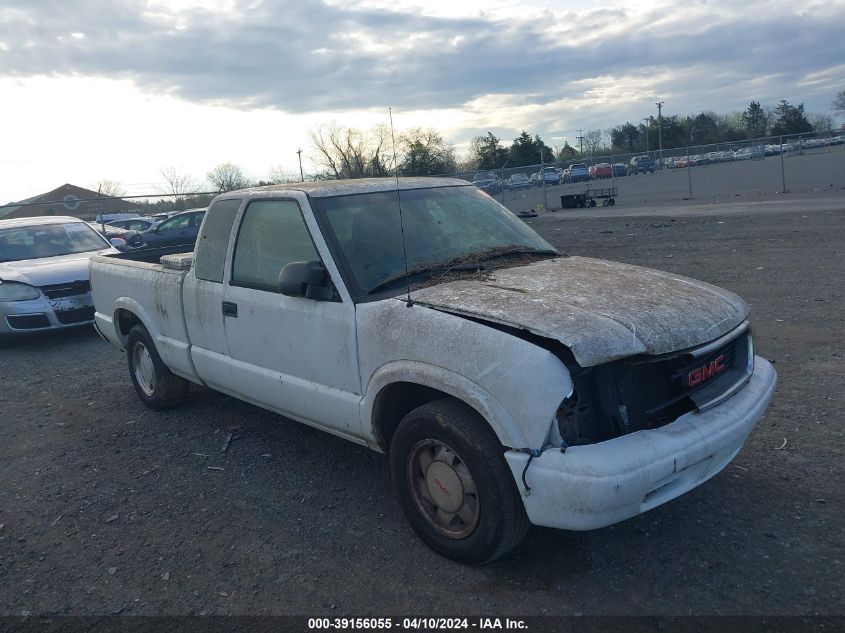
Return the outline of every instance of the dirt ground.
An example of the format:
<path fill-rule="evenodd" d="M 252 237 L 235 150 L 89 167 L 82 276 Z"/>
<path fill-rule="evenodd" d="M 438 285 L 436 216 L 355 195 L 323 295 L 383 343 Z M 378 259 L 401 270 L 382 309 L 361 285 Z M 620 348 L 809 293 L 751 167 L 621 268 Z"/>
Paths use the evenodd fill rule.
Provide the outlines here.
<path fill-rule="evenodd" d="M 87 330 L 15 340 L 0 349 L 0 614 L 387 614 L 749 614 L 845 614 L 845 562 L 842 424 L 845 340 L 845 197 L 826 205 L 695 207 L 674 210 L 615 207 L 616 218 L 564 212 L 540 214 L 531 224 L 563 251 L 653 267 L 696 277 L 734 291 L 750 302 L 757 352 L 774 361 L 781 380 L 773 405 L 733 464 L 708 483 L 677 500 L 613 527 L 582 534 L 534 528 L 522 552 L 512 559 L 476 569 L 455 564 L 428 550 L 405 523 L 391 494 L 386 457 L 221 395 L 198 388 L 187 405 L 165 414 L 145 410 L 129 383 L 124 356 Z M 229 432 L 235 437 L 222 453 Z"/>

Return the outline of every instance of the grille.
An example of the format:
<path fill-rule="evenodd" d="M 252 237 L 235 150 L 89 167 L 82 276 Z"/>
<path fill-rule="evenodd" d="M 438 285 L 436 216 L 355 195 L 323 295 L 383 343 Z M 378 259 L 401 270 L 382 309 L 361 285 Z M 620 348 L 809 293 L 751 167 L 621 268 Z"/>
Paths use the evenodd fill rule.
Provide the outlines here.
<path fill-rule="evenodd" d="M 633 364 L 619 376 L 620 400 L 625 408 L 619 414 L 619 421 L 623 427 L 630 427 L 635 430 L 660 426 L 678 417 L 681 402 L 695 392 L 723 376 L 724 372 L 712 375 L 693 387 L 688 386 L 686 380 L 691 370 L 708 365 L 719 356 L 723 356 L 722 364 L 726 369 L 734 367 L 736 339 L 704 357 L 693 359 L 686 355 L 652 363 Z M 691 410 L 692 406 L 686 406 L 685 411 Z"/>
<path fill-rule="evenodd" d="M 51 299 L 56 299 L 90 293 L 91 289 L 89 280 L 79 280 L 62 284 L 58 284 L 41 286 L 40 289 L 44 295 Z"/>
<path fill-rule="evenodd" d="M 69 324 L 82 323 L 94 320 L 95 312 L 95 308 L 92 306 L 87 307 L 56 312 L 56 316 L 59 322 L 63 324 Z"/>
<path fill-rule="evenodd" d="M 574 376 L 576 398 L 571 402 L 564 401 L 558 411 L 557 417 L 562 438 L 570 445 L 585 444 L 602 441 L 640 430 L 656 428 L 670 423 L 685 413 L 711 406 L 746 380 L 750 373 L 750 333 L 745 329 L 739 335 L 716 348 L 700 354 L 696 349 L 686 353 L 659 357 L 643 357 L 618 361 L 586 370 Z M 720 356 L 722 369 L 719 373 L 709 373 L 691 388 L 687 382 L 691 371 L 709 367 Z"/>
<path fill-rule="evenodd" d="M 45 314 L 38 314 L 34 315 L 6 316 L 6 318 L 8 323 L 11 328 L 20 330 L 45 328 L 50 326 L 50 322 Z"/>

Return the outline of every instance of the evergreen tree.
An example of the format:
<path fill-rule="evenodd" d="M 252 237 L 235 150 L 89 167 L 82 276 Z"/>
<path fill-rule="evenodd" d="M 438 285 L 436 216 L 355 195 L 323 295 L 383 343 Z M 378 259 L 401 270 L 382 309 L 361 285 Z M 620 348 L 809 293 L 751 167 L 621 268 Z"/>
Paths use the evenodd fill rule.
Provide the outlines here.
<path fill-rule="evenodd" d="M 776 121 L 772 128 L 772 134 L 777 135 L 785 135 L 807 133 L 812 131 L 812 127 L 810 123 L 807 119 L 804 112 L 804 105 L 793 106 L 786 100 L 781 100 L 775 110 Z"/>
<path fill-rule="evenodd" d="M 747 137 L 752 139 L 762 137 L 766 135 L 768 122 L 767 117 L 760 103 L 755 101 L 751 101 L 748 107 L 743 114 L 743 120 Z"/>

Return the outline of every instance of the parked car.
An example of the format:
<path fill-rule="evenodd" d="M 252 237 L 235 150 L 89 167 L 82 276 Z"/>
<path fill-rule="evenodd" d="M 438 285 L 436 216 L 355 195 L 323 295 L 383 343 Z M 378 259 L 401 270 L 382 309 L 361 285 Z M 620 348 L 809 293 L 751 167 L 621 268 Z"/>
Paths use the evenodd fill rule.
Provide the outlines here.
<path fill-rule="evenodd" d="M 543 182 L 540 172 L 535 172 L 537 173 L 532 173 L 529 177 L 529 181 L 532 187 L 538 187 L 542 186 Z"/>
<path fill-rule="evenodd" d="M 584 181 L 589 181 L 590 177 L 589 170 L 585 164 L 574 164 L 569 167 L 566 180 L 570 183 L 574 183 Z"/>
<path fill-rule="evenodd" d="M 141 246 L 142 240 L 140 231 L 121 228 L 107 224 L 99 224 L 89 221 L 88 225 L 109 241 L 111 245 L 121 251 L 130 250 Z"/>
<path fill-rule="evenodd" d="M 632 175 L 649 172 L 654 173 L 656 166 L 655 162 L 649 155 L 642 155 L 640 156 L 636 156 L 631 158 L 628 165 L 628 174 Z"/>
<path fill-rule="evenodd" d="M 98 214 L 93 222 L 102 224 L 103 223 L 107 224 L 118 220 L 138 218 L 143 217 L 135 212 L 122 212 L 118 213 L 114 213 Z"/>
<path fill-rule="evenodd" d="M 516 174 L 512 174 L 506 182 L 506 188 L 510 190 L 523 189 L 527 189 L 531 187 L 529 177 L 522 173 L 518 173 Z"/>
<path fill-rule="evenodd" d="M 473 184 L 480 189 L 488 193 L 498 193 L 501 189 L 501 185 L 498 177 L 492 172 L 478 172 L 473 179 Z"/>
<path fill-rule="evenodd" d="M 754 355 L 746 302 L 728 291 L 669 273 L 576 256 L 564 257 L 503 206 L 468 183 L 442 178 L 405 178 L 398 193 L 396 179 L 299 183 L 224 193 L 212 201 L 193 256 L 170 256 L 141 267 L 121 255 L 93 258 L 91 269 L 98 331 L 127 355 L 129 377 L 142 403 L 153 410 L 177 406 L 188 397 L 189 382 L 207 386 L 389 455 L 390 471 L 402 510 L 419 537 L 441 554 L 466 563 L 484 563 L 505 554 L 522 540 L 530 523 L 564 529 L 594 529 L 622 521 L 668 501 L 707 481 L 732 461 L 767 408 L 777 383 L 772 364 Z M 401 244 L 397 195 L 408 213 Z M 484 275 L 466 276 L 466 270 L 484 266 Z"/>
<path fill-rule="evenodd" d="M 159 224 L 161 220 L 149 217 L 137 217 L 139 218 L 134 218 L 118 220 L 107 222 L 107 225 L 124 229 L 142 232 L 153 228 Z"/>
<path fill-rule="evenodd" d="M 43 330 L 57 329 L 91 323 L 95 315 L 89 281 L 89 260 L 92 254 L 106 254 L 118 252 L 99 234 L 78 218 L 51 216 L 0 220 L 0 334 L 12 334 Z"/>
<path fill-rule="evenodd" d="M 612 167 L 613 169 L 613 173 L 614 177 L 619 177 L 627 175 L 627 168 L 626 164 L 622 163 L 614 163 Z"/>
<path fill-rule="evenodd" d="M 544 179 L 547 186 L 554 186 L 559 185 L 561 181 L 561 177 L 560 173 L 557 168 L 551 167 L 545 167 L 543 170 L 543 181 Z"/>
<path fill-rule="evenodd" d="M 609 163 L 599 163 L 590 167 L 590 174 L 591 178 L 596 179 L 605 179 L 613 177 L 613 169 Z"/>
<path fill-rule="evenodd" d="M 178 252 L 185 246 L 192 246 L 196 241 L 200 226 L 205 213 L 205 209 L 193 209 L 175 215 L 148 230 L 141 233 L 141 248 L 148 249 L 158 249 L 163 255 L 167 252 Z"/>

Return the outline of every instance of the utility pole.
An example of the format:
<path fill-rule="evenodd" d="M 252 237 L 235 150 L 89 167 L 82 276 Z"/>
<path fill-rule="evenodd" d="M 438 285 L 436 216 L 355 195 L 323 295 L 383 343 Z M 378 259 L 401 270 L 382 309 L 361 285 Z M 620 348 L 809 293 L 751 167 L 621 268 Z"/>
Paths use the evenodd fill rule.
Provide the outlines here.
<path fill-rule="evenodd" d="M 663 169 L 662 152 L 662 107 L 664 104 L 663 100 L 656 103 L 658 110 L 658 121 L 659 143 L 659 147 L 660 169 Z"/>
<path fill-rule="evenodd" d="M 540 153 L 541 163 L 540 176 L 542 180 L 543 193 L 544 199 L 544 211 L 548 211 L 548 195 L 546 187 L 545 169 L 544 158 L 545 150 L 544 152 L 545 146 L 541 141 L 540 146 Z"/>
<path fill-rule="evenodd" d="M 298 149 L 296 152 L 298 156 L 301 179 L 301 182 L 304 182 L 304 174 L 302 166 L 301 156 L 302 150 Z"/>
<path fill-rule="evenodd" d="M 583 129 L 579 129 L 578 132 L 579 132 L 579 136 L 575 138 L 579 141 L 579 152 L 582 158 L 583 156 Z"/>
<path fill-rule="evenodd" d="M 645 123 L 646 139 L 646 153 L 648 154 L 650 150 L 649 145 L 649 138 L 650 118 L 646 117 L 641 120 Z"/>

